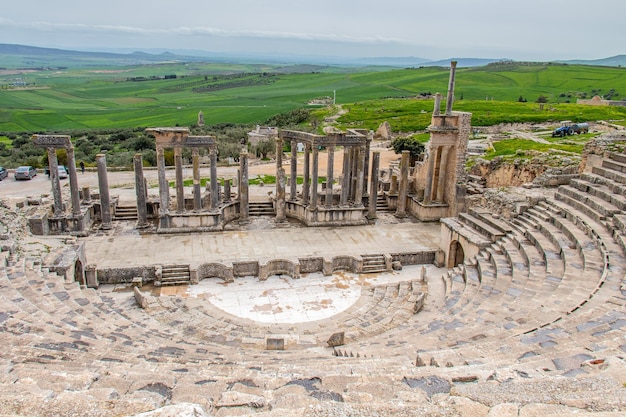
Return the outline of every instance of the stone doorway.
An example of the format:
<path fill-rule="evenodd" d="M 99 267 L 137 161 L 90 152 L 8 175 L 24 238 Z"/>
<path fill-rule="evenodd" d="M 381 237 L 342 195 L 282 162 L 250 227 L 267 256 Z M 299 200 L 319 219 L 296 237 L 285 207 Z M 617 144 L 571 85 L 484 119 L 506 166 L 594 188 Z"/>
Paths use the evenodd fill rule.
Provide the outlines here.
<path fill-rule="evenodd" d="M 455 240 L 450 243 L 448 262 L 447 268 L 452 268 L 463 263 L 464 261 L 464 250 L 462 246 L 458 240 Z"/>

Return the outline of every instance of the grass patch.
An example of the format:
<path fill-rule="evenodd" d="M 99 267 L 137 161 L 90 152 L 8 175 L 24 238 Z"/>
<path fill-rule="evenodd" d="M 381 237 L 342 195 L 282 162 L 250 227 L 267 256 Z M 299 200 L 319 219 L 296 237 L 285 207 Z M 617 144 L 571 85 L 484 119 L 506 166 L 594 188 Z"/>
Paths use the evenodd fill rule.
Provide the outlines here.
<path fill-rule="evenodd" d="M 583 144 L 546 144 L 524 139 L 512 139 L 510 140 L 504 140 L 493 143 L 494 149 L 488 151 L 483 157 L 484 159 L 491 160 L 497 157 L 510 157 L 512 156 L 522 158 L 535 156 L 532 154 L 541 153 L 545 153 L 552 150 L 576 154 L 581 154 L 584 146 Z"/>

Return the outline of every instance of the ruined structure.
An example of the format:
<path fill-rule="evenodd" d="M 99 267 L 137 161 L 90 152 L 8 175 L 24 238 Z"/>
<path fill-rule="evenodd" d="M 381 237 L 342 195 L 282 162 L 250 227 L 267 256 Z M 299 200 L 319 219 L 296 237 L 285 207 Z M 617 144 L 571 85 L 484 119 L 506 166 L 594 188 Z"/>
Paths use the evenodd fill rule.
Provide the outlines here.
<path fill-rule="evenodd" d="M 281 131 L 277 143 L 277 178 L 283 178 L 282 151 L 284 141 L 289 141 L 291 146 L 290 176 L 289 195 L 287 199 L 284 181 L 277 181 L 277 221 L 284 221 L 285 216 L 295 218 L 310 226 L 331 225 L 347 226 L 367 223 L 367 209 L 363 202 L 367 194 L 367 174 L 369 162 L 369 149 L 372 138 L 360 131 L 351 131 L 346 134 L 342 133 L 323 136 L 293 131 Z M 318 180 L 320 176 L 318 165 L 319 151 L 322 147 L 326 149 L 328 161 L 326 176 L 322 193 L 319 192 Z M 297 152 L 298 144 L 304 144 L 304 173 L 301 195 L 297 191 Z M 340 176 L 340 192 L 336 194 L 334 184 L 337 177 L 334 171 L 334 158 L 337 147 L 343 148 L 343 166 Z M 374 195 L 378 190 L 373 190 Z"/>

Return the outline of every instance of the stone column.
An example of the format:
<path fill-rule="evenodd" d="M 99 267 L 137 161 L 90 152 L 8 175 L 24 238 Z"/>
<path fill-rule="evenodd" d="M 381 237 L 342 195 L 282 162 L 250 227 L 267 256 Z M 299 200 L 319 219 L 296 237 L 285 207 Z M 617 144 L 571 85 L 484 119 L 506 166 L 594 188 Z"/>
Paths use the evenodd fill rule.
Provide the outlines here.
<path fill-rule="evenodd" d="M 434 105 L 433 116 L 438 116 L 440 115 L 440 111 L 441 101 L 442 97 L 440 93 L 436 93 L 434 101 Z"/>
<path fill-rule="evenodd" d="M 78 185 L 76 167 L 74 149 L 70 146 L 66 148 L 68 163 L 71 201 L 72 205 L 72 213 L 74 216 L 78 216 L 81 214 L 80 201 L 79 189 Z"/>
<path fill-rule="evenodd" d="M 398 194 L 398 180 L 397 175 L 393 174 L 391 174 L 390 183 L 390 188 L 389 193 L 390 195 L 394 195 Z"/>
<path fill-rule="evenodd" d="M 310 154 L 311 148 L 310 144 L 305 144 L 304 160 L 303 173 L 303 180 L 302 197 L 304 206 L 309 204 L 310 186 Z"/>
<path fill-rule="evenodd" d="M 318 195 L 318 178 L 319 164 L 318 159 L 319 153 L 317 144 L 312 144 L 312 170 L 311 191 L 311 195 L 310 208 L 313 210 L 317 209 Z"/>
<path fill-rule="evenodd" d="M 164 152 L 164 148 L 159 146 L 158 145 L 156 150 L 157 156 L 158 178 L 159 188 L 160 214 L 165 214 L 169 212 L 169 184 L 167 180 L 166 175 Z"/>
<path fill-rule="evenodd" d="M 447 162 L 448 152 L 450 148 L 449 146 L 441 146 L 441 156 L 439 166 L 439 171 L 438 182 L 436 191 L 435 196 L 435 200 L 439 202 L 444 202 L 444 194 L 446 178 Z"/>
<path fill-rule="evenodd" d="M 432 202 L 432 190 L 434 170 L 434 166 L 437 155 L 438 148 L 431 145 L 431 150 L 429 155 L 425 187 L 423 205 L 430 205 Z"/>
<path fill-rule="evenodd" d="M 284 168 L 280 167 L 277 171 L 277 179 L 276 184 L 277 188 L 276 203 L 276 223 L 284 223 L 286 220 L 286 195 L 286 176 Z"/>
<path fill-rule="evenodd" d="M 349 193 L 349 198 L 352 202 L 356 202 L 356 190 L 358 179 L 358 168 L 360 156 L 360 148 L 357 146 L 352 146 L 350 154 L 350 170 Z M 361 194 L 362 196 L 362 189 Z"/>
<path fill-rule="evenodd" d="M 350 150 L 348 146 L 344 146 L 343 151 L 343 173 L 341 193 L 340 200 L 340 205 L 344 206 L 347 205 L 350 188 L 351 177 L 350 174 Z"/>
<path fill-rule="evenodd" d="M 333 182 L 334 178 L 333 177 L 334 159 L 335 145 L 327 146 L 328 158 L 327 176 L 326 187 L 326 199 L 325 206 L 328 208 L 332 207 L 333 199 Z"/>
<path fill-rule="evenodd" d="M 447 95 L 446 110 L 445 115 L 452 115 L 454 97 L 455 81 L 455 76 L 457 61 L 451 61 L 451 66 L 450 71 L 448 91 Z"/>
<path fill-rule="evenodd" d="M 146 183 L 144 177 L 143 170 L 142 153 L 136 153 L 133 160 L 134 162 L 135 184 L 137 204 L 138 221 L 137 222 L 136 228 L 144 228 L 148 226 L 147 217 L 147 201 L 146 197 L 147 193 L 146 188 Z"/>
<path fill-rule="evenodd" d="M 174 148 L 175 164 L 176 186 L 177 213 L 181 213 L 185 211 L 185 206 L 184 187 L 183 178 L 182 155 L 182 149 L 179 147 Z"/>
<path fill-rule="evenodd" d="M 104 154 L 98 154 L 96 157 L 100 198 L 102 223 L 101 228 L 105 230 L 111 229 L 111 221 L 112 223 L 109 192 L 107 172 L 106 158 Z"/>
<path fill-rule="evenodd" d="M 380 162 L 380 152 L 377 151 L 373 153 L 370 182 L 369 202 L 368 207 L 368 218 L 371 220 L 376 218 L 376 211 L 378 191 L 379 164 Z"/>
<path fill-rule="evenodd" d="M 217 174 L 217 147 L 211 147 L 209 153 L 210 151 L 210 184 L 211 188 L 210 193 L 210 207 L 211 211 L 217 211 L 219 207 L 218 181 Z M 247 177 L 247 171 L 246 174 Z"/>
<path fill-rule="evenodd" d="M 202 208 L 202 200 L 200 179 L 199 158 L 199 149 L 194 147 L 192 150 L 193 181 L 194 210 L 194 211 L 199 212 Z"/>
<path fill-rule="evenodd" d="M 364 188 L 365 174 L 364 170 L 365 162 L 365 147 L 359 147 L 358 149 L 357 156 L 358 160 L 357 161 L 356 180 L 355 195 L 354 202 L 357 207 L 363 207 L 363 194 L 365 187 Z"/>
<path fill-rule="evenodd" d="M 249 196 L 248 169 L 248 154 L 246 150 L 242 150 L 240 154 L 240 169 L 241 181 L 239 185 L 239 191 L 240 213 L 239 224 L 247 224 L 249 221 Z"/>
<path fill-rule="evenodd" d="M 371 139 L 369 135 L 371 134 L 373 137 L 373 132 L 368 133 L 368 138 L 366 141 L 365 149 L 364 170 L 364 189 L 363 191 L 365 196 L 369 195 L 367 190 L 369 178 L 370 162 Z"/>
<path fill-rule="evenodd" d="M 56 149 L 51 147 L 47 148 L 49 166 L 50 178 L 52 186 L 52 190 L 54 202 L 54 216 L 61 216 L 63 213 L 63 206 L 62 195 L 58 172 L 58 165 L 56 153 Z"/>
<path fill-rule="evenodd" d="M 290 179 L 290 200 L 295 201 L 297 197 L 297 146 L 298 142 L 292 139 L 291 144 L 291 167 L 290 172 L 291 170 Z"/>
<path fill-rule="evenodd" d="M 224 203 L 230 203 L 231 201 L 231 180 L 229 179 L 225 179 L 224 182 L 224 197 L 223 199 Z"/>
<path fill-rule="evenodd" d="M 401 162 L 401 174 L 399 190 L 398 197 L 397 207 L 395 215 L 398 217 L 406 217 L 406 210 L 408 191 L 408 178 L 410 159 L 410 151 L 406 150 L 402 151 Z"/>

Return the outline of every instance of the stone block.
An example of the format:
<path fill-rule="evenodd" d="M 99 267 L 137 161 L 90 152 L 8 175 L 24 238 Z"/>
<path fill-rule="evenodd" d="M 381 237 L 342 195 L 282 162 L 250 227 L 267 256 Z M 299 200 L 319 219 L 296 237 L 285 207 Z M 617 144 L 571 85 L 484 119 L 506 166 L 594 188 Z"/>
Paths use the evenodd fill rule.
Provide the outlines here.
<path fill-rule="evenodd" d="M 333 347 L 340 346 L 344 345 L 345 336 L 345 332 L 338 332 L 333 334 L 332 334 L 327 342 L 329 347 Z"/>
<path fill-rule="evenodd" d="M 266 350 L 285 350 L 285 342 L 283 338 L 267 338 L 266 343 Z"/>

